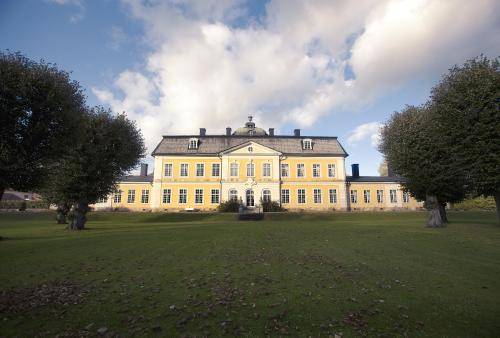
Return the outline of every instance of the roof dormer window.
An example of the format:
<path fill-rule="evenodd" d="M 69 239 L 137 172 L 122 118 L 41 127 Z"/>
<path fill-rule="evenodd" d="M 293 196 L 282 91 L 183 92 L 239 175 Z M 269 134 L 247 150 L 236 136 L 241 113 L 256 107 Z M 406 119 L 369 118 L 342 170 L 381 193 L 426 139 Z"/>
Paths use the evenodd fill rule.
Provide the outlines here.
<path fill-rule="evenodd" d="M 189 141 L 188 145 L 188 149 L 198 149 L 199 141 L 197 138 L 190 138 Z"/>
<path fill-rule="evenodd" d="M 312 150 L 312 140 L 310 139 L 304 139 L 302 142 L 302 146 L 303 150 Z"/>

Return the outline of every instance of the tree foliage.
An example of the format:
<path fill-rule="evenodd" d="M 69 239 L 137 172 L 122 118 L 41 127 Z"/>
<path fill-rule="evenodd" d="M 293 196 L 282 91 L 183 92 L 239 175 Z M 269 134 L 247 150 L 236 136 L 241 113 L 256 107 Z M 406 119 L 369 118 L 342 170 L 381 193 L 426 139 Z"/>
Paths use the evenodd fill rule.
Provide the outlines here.
<path fill-rule="evenodd" d="M 68 73 L 59 69 L 55 65 L 43 62 L 35 62 L 18 53 L 0 53 L 0 197 L 7 187 L 19 190 L 38 190 L 47 174 L 47 168 L 50 163 L 68 150 L 72 145 L 85 111 L 85 98 L 79 83 L 71 80 Z"/>

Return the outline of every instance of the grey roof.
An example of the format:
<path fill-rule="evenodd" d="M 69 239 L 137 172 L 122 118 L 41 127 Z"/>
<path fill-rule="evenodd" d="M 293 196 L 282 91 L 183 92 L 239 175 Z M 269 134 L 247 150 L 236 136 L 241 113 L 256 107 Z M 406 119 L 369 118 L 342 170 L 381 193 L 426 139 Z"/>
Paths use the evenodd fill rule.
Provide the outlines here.
<path fill-rule="evenodd" d="M 123 179 L 119 182 L 124 183 L 136 183 L 134 182 L 141 183 L 149 183 L 153 182 L 153 173 L 151 173 L 146 176 L 140 175 L 131 175 L 123 177 Z"/>
<path fill-rule="evenodd" d="M 24 199 L 17 195 L 12 193 L 5 192 L 3 195 L 1 200 L 4 201 L 11 201 L 24 200 Z"/>
<path fill-rule="evenodd" d="M 188 135 L 170 136 L 165 136 L 153 151 L 151 156 L 164 155 L 178 155 L 201 156 L 216 155 L 225 150 L 245 143 L 249 141 L 253 141 L 287 155 L 316 156 L 349 156 L 335 137 L 309 136 L 280 136 L 258 135 L 247 136 L 239 135 L 208 135 L 204 136 L 196 135 Z M 198 149 L 188 149 L 188 142 L 190 138 L 199 138 L 199 145 Z M 302 149 L 302 139 L 311 139 L 313 144 L 313 149 L 307 150 Z"/>
<path fill-rule="evenodd" d="M 351 176 L 347 176 L 346 179 L 349 182 L 370 182 L 391 183 L 397 183 L 404 182 L 404 178 L 397 176 L 361 176 L 354 178 Z"/>

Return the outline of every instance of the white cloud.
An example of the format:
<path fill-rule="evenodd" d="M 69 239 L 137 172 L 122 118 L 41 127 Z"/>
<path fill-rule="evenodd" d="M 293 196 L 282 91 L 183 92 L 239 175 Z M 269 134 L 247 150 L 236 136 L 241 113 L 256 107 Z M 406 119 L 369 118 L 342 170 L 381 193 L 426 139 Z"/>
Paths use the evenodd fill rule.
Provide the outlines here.
<path fill-rule="evenodd" d="M 120 50 L 121 46 L 127 41 L 127 36 L 121 27 L 116 26 L 112 26 L 110 30 L 108 32 L 108 47 L 116 51 Z"/>
<path fill-rule="evenodd" d="M 73 6 L 77 8 L 77 12 L 76 13 L 71 15 L 69 19 L 70 23 L 76 23 L 82 20 L 85 16 L 86 9 L 85 6 L 85 1 L 83 0 L 45 0 L 46 2 L 62 6 L 66 6 L 68 5 Z"/>
<path fill-rule="evenodd" d="M 349 145 L 354 145 L 365 140 L 366 139 L 370 139 L 371 145 L 375 147 L 379 145 L 380 139 L 380 129 L 382 126 L 382 124 L 378 122 L 372 122 L 363 124 L 357 126 L 354 130 L 350 132 L 347 141 Z"/>
<path fill-rule="evenodd" d="M 483 52 L 495 56 L 500 50 L 500 2 L 493 0 L 480 0 L 470 3 L 457 0 L 408 0 L 312 1 L 272 0 L 266 7 L 265 17 L 261 21 L 251 20 L 245 25 L 234 24 L 248 19 L 246 5 L 240 2 L 211 0 L 180 2 L 176 0 L 151 2 L 123 0 L 130 15 L 144 24 L 144 40 L 150 47 L 141 68 L 125 71 L 117 76 L 111 88 L 92 88 L 93 92 L 103 103 L 108 104 L 116 111 L 125 111 L 138 122 L 145 136 L 150 150 L 157 144 L 159 135 L 167 133 L 196 132 L 198 127 L 207 127 L 209 133 L 223 133 L 225 126 L 239 127 L 250 113 L 259 125 L 278 127 L 287 122 L 300 126 L 311 126 L 323 116 L 348 108 L 352 111 L 391 90 L 420 77 L 436 76 L 453 64 Z M 345 80 L 344 75 L 347 66 L 355 72 L 355 79 Z"/>

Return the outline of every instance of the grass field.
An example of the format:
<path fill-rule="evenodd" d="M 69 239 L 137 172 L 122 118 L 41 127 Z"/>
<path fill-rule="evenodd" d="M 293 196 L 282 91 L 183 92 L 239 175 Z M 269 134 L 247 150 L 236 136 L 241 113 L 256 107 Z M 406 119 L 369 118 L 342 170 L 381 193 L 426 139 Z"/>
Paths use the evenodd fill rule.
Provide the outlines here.
<path fill-rule="evenodd" d="M 443 229 L 424 229 L 425 213 L 396 213 L 274 214 L 259 222 L 237 222 L 234 215 L 99 213 L 91 214 L 85 232 L 71 232 L 54 223 L 54 214 L 30 213 L 0 213 L 0 290 L 0 336 L 96 336 L 98 330 L 108 336 L 234 336 L 335 336 L 405 336 L 500 337 L 500 230 L 493 212 L 470 212 L 450 213 L 450 225 Z"/>

